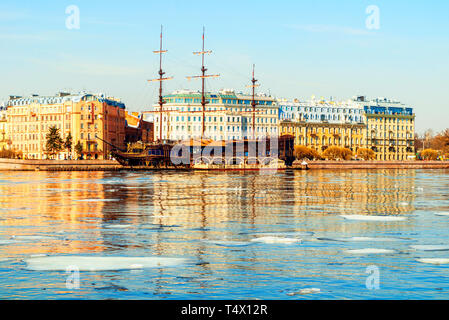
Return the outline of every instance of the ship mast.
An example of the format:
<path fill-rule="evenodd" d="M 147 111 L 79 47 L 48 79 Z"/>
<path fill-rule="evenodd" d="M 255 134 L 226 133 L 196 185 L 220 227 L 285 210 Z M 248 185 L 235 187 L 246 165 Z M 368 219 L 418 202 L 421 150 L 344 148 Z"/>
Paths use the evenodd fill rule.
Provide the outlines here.
<path fill-rule="evenodd" d="M 188 80 L 197 79 L 201 79 L 202 81 L 202 101 L 201 99 L 202 111 L 203 114 L 202 119 L 202 134 L 201 138 L 203 138 L 205 134 L 205 122 L 206 106 L 209 102 L 206 100 L 205 91 L 205 82 L 206 78 L 216 78 L 220 76 L 221 75 L 206 75 L 206 71 L 208 70 L 205 66 L 205 55 L 210 53 L 211 55 L 212 51 L 205 51 L 205 29 L 203 26 L 202 45 L 202 51 L 198 52 L 193 52 L 194 55 L 201 55 L 202 57 L 202 65 L 201 69 L 202 75 L 200 76 L 188 76 L 187 78 Z"/>
<path fill-rule="evenodd" d="M 252 102 L 251 104 L 253 108 L 252 114 L 253 118 L 252 120 L 253 134 L 253 138 L 255 141 L 256 121 L 256 107 L 258 104 L 255 99 L 255 88 L 261 86 L 257 84 L 258 80 L 255 79 L 255 65 L 253 65 L 253 70 L 251 83 L 253 84 L 247 87 L 252 88 Z"/>
<path fill-rule="evenodd" d="M 163 81 L 170 80 L 174 79 L 172 77 L 168 78 L 164 78 L 165 73 L 162 68 L 162 56 L 163 54 L 168 52 L 168 50 L 163 50 L 163 27 L 161 24 L 160 45 L 160 50 L 158 51 L 152 51 L 156 54 L 159 54 L 159 78 L 157 79 L 149 80 L 149 82 L 159 82 L 160 84 L 159 92 L 160 124 L 160 133 L 159 140 L 162 141 L 163 113 L 164 113 L 163 108 L 164 104 L 166 103 L 163 98 Z"/>

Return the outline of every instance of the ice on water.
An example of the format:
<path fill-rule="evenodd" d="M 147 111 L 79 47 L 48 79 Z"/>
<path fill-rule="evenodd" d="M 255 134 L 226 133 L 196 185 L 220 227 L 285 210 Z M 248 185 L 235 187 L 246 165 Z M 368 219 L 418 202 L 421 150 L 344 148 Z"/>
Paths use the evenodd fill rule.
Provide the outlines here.
<path fill-rule="evenodd" d="M 297 238 L 277 237 L 272 236 L 268 236 L 266 237 L 262 237 L 254 239 L 251 240 L 251 242 L 259 243 L 272 244 L 286 244 L 301 243 L 302 241 L 302 239 Z"/>
<path fill-rule="evenodd" d="M 297 292 L 289 293 L 286 295 L 291 296 L 301 295 L 316 294 L 321 293 L 321 290 L 317 288 L 305 288 L 307 289 L 302 289 Z"/>
<path fill-rule="evenodd" d="M 396 252 L 393 250 L 386 249 L 368 248 L 364 248 L 366 249 L 358 249 L 346 250 L 347 253 L 352 254 L 388 254 Z"/>
<path fill-rule="evenodd" d="M 323 241 L 328 241 L 349 242 L 391 242 L 398 241 L 400 240 L 396 238 L 392 238 L 380 237 L 379 238 L 373 237 L 338 237 L 334 238 L 330 237 L 321 237 L 316 239 Z"/>
<path fill-rule="evenodd" d="M 98 257 L 76 256 L 52 256 L 50 257 L 41 257 L 26 259 L 27 269 L 35 271 L 65 271 L 69 268 L 75 268 L 80 271 L 107 271 L 130 270 L 153 268 L 175 267 L 187 263 L 187 259 L 181 258 L 147 257 Z"/>
<path fill-rule="evenodd" d="M 449 264 L 449 258 L 423 258 L 421 259 L 417 259 L 418 262 L 429 264 L 438 265 Z"/>
<path fill-rule="evenodd" d="M 445 216 L 449 217 L 449 212 L 438 212 L 440 213 L 435 213 L 435 215 L 440 216 Z"/>
<path fill-rule="evenodd" d="M 134 225 L 118 224 L 113 224 L 105 226 L 105 228 L 110 229 L 126 229 L 134 227 L 132 226 Z"/>
<path fill-rule="evenodd" d="M 360 221 L 370 221 L 389 222 L 393 222 L 404 221 L 408 218 L 403 217 L 391 216 L 378 216 L 358 215 L 342 215 L 340 216 L 347 220 Z"/>
<path fill-rule="evenodd" d="M 449 251 L 449 245 L 413 245 L 409 247 L 411 248 L 419 251 Z"/>

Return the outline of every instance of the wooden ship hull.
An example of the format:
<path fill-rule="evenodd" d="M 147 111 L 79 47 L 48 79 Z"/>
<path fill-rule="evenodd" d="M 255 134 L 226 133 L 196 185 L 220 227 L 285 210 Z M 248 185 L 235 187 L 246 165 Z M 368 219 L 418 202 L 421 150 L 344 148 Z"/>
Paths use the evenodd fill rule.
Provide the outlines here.
<path fill-rule="evenodd" d="M 127 168 L 152 169 L 157 168 L 189 169 L 194 170 L 231 171 L 276 170 L 283 170 L 292 165 L 294 158 L 294 136 L 286 135 L 279 138 L 275 155 L 270 153 L 270 139 L 268 138 L 265 145 L 253 140 L 237 140 L 227 141 L 197 140 L 191 139 L 177 144 L 169 142 L 149 144 L 145 145 L 141 143 L 129 144 L 127 152 L 115 149 L 111 153 L 114 158 L 123 166 Z M 172 155 L 172 148 L 181 145 L 183 150 L 188 150 L 188 154 Z M 205 156 L 205 148 L 209 148 L 209 152 L 212 146 L 213 152 Z M 229 150 L 232 150 L 232 157 L 229 156 Z"/>
<path fill-rule="evenodd" d="M 135 144 L 130 146 L 126 152 L 125 151 L 114 149 L 116 150 L 111 151 L 111 155 L 124 167 L 158 168 L 165 167 L 170 167 L 171 165 L 170 155 L 172 147 L 172 144 L 159 143 L 161 144 L 149 144 L 145 145 L 141 144 L 140 147 L 136 147 Z"/>

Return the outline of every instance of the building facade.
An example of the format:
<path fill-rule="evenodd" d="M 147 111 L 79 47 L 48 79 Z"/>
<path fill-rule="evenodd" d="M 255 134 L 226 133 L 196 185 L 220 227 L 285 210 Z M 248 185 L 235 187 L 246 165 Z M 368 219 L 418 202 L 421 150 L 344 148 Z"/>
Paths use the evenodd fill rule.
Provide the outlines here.
<path fill-rule="evenodd" d="M 95 95 L 83 93 L 74 95 L 66 93 L 60 93 L 56 95 L 43 97 L 36 95 L 29 97 L 21 97 L 13 96 L 6 102 L 7 110 L 8 135 L 11 142 L 11 148 L 16 151 L 21 151 L 25 159 L 48 159 L 49 155 L 46 149 L 46 137 L 50 127 L 55 127 L 59 130 L 61 138 L 65 140 L 69 133 L 72 137 L 72 148 L 61 152 L 55 157 L 59 159 L 73 159 L 77 158 L 74 146 L 80 141 L 82 148 L 82 155 L 84 159 L 106 159 L 111 148 L 101 140 L 107 141 L 120 147 L 124 147 L 125 131 L 125 104 L 110 98 L 106 98 L 102 95 Z"/>
<path fill-rule="evenodd" d="M 317 101 L 301 102 L 297 100 L 290 102 L 283 100 L 278 100 L 279 108 L 280 130 L 281 134 L 293 134 L 295 138 L 295 145 L 304 145 L 322 152 L 330 146 L 337 146 L 349 148 L 355 153 L 361 148 L 369 148 L 375 152 L 377 160 L 413 160 L 415 156 L 414 140 L 415 132 L 415 115 L 412 109 L 396 101 L 380 98 L 368 101 L 365 97 L 361 96 L 345 102 L 327 102 L 323 100 Z"/>
<path fill-rule="evenodd" d="M 295 121 L 287 121 L 289 120 L 280 122 L 280 130 L 281 134 L 290 134 L 295 136 L 295 145 L 300 146 L 307 146 L 320 152 L 324 151 L 331 146 L 337 146 L 347 148 L 351 150 L 356 154 L 359 148 L 364 148 L 366 144 L 365 133 L 366 126 L 363 124 L 344 124 L 334 123 Z"/>
<path fill-rule="evenodd" d="M 401 103 L 383 98 L 367 101 L 361 97 L 358 102 L 364 109 L 366 120 L 366 127 L 367 147 L 375 151 L 377 160 L 412 160 L 416 157 L 414 144 L 415 130 L 415 115 L 412 108 L 407 107 Z"/>
<path fill-rule="evenodd" d="M 205 138 L 216 140 L 227 140 L 249 138 L 253 138 L 253 116 L 251 102 L 251 96 L 229 90 L 224 90 L 218 93 L 208 93 L 206 97 L 208 104 L 206 108 L 205 121 Z M 203 114 L 201 103 L 201 93 L 189 91 L 178 91 L 164 97 L 165 102 L 162 126 L 162 139 L 176 141 L 194 138 L 201 138 Z M 274 98 L 264 95 L 257 95 L 255 137 L 279 135 L 278 128 L 279 121 L 278 116 L 278 108 Z M 160 119 L 159 106 L 154 106 L 153 116 L 155 140 L 160 140 Z"/>
<path fill-rule="evenodd" d="M 99 96 L 88 94 L 81 97 L 75 105 L 73 117 L 74 119 L 74 133 L 72 133 L 74 146 L 79 140 L 83 147 L 82 155 L 84 159 L 107 159 L 112 148 L 110 144 L 121 149 L 125 149 L 125 138 L 126 116 L 125 104 L 114 98 L 106 98 Z"/>

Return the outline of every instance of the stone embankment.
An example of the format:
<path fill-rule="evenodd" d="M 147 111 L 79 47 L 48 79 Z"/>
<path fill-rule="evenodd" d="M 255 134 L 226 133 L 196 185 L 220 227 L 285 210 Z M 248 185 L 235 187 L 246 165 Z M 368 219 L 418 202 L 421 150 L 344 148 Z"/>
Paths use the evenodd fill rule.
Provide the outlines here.
<path fill-rule="evenodd" d="M 302 161 L 296 161 L 293 165 L 294 169 L 310 170 L 319 169 L 449 169 L 449 161 L 307 161 L 306 163 L 302 163 Z"/>
<path fill-rule="evenodd" d="M 6 159 L 0 159 L 0 171 L 116 171 L 122 169 L 122 167 L 117 161 L 107 160 L 60 160 L 28 160 Z"/>
<path fill-rule="evenodd" d="M 171 168 L 150 168 L 146 167 L 130 168 L 124 167 L 114 160 L 79 160 L 75 161 L 41 160 L 0 159 L 0 171 L 107 171 L 132 170 L 187 170 L 189 169 Z M 325 169 L 342 170 L 348 169 L 352 170 L 357 169 L 449 169 L 449 161 L 309 161 L 305 162 L 297 161 L 292 166 L 293 169 L 308 170 Z"/>

